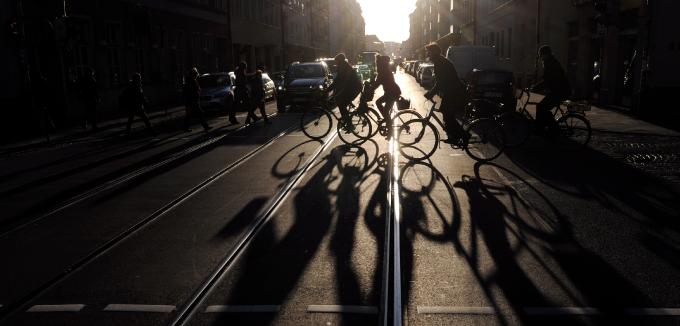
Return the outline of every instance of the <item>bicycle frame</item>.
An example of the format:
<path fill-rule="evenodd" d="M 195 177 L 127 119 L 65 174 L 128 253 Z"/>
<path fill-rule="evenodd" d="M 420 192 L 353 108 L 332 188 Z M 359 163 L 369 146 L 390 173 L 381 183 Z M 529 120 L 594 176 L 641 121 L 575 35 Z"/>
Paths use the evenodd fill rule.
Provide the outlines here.
<path fill-rule="evenodd" d="M 536 107 L 541 102 L 531 102 L 530 100 L 531 96 L 531 92 L 526 88 L 521 90 L 520 94 L 517 98 L 518 102 L 521 102 L 525 93 L 527 97 L 526 100 L 523 104 L 518 112 L 524 115 L 531 121 L 535 121 L 535 117 L 527 110 L 527 105 L 533 105 Z M 566 114 L 564 109 L 563 109 L 561 104 L 559 104 L 550 109 L 555 111 L 553 113 L 553 118 L 557 121 L 558 115 L 563 116 Z"/>

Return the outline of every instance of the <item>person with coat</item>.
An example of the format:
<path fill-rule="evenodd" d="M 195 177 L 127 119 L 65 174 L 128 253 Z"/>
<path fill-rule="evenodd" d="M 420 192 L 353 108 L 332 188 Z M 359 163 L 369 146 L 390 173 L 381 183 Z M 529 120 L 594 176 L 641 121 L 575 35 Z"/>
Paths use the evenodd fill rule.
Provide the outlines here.
<path fill-rule="evenodd" d="M 84 105 L 85 111 L 85 116 L 84 127 L 86 128 L 88 121 L 94 130 L 98 130 L 97 121 L 97 105 L 100 101 L 100 98 L 97 86 L 97 82 L 94 75 L 94 69 L 87 67 L 84 72 L 83 75 L 79 78 L 78 83 L 80 93 L 80 97 Z"/>
<path fill-rule="evenodd" d="M 259 108 L 260 113 L 266 124 L 270 124 L 271 123 L 268 118 L 265 109 L 265 97 L 266 97 L 262 75 L 263 71 L 258 69 L 252 77 L 250 85 L 251 93 L 251 106 L 253 111 Z"/>
<path fill-rule="evenodd" d="M 144 95 L 142 87 L 142 78 L 140 73 L 135 73 L 124 90 L 121 97 L 123 102 L 121 104 L 128 113 L 128 118 L 126 130 L 126 135 L 130 136 L 132 123 L 135 115 L 139 116 L 143 121 L 149 131 L 153 134 L 155 134 L 149 119 L 145 111 L 145 105 L 147 101 Z"/>
<path fill-rule="evenodd" d="M 347 62 L 346 57 L 343 53 L 341 53 L 335 56 L 334 60 L 337 66 L 337 75 L 332 84 L 329 86 L 328 91 L 333 91 L 333 95 L 342 117 L 343 122 L 347 128 L 352 128 L 349 118 L 348 107 L 360 93 L 362 88 L 362 84 L 361 80 L 351 65 Z"/>
<path fill-rule="evenodd" d="M 251 94 L 249 88 L 249 84 L 247 70 L 247 63 L 242 61 L 237 66 L 234 72 L 235 76 L 235 91 L 234 89 L 235 97 L 235 101 L 234 105 L 240 109 L 238 110 L 244 110 L 248 112 L 246 120 L 246 124 L 249 124 L 251 120 L 255 122 L 260 119 L 254 114 L 254 109 L 252 103 Z"/>
<path fill-rule="evenodd" d="M 434 65 L 435 82 L 431 90 L 425 93 L 425 97 L 430 100 L 438 93 L 441 98 L 440 110 L 442 111 L 446 130 L 449 138 L 447 142 L 452 143 L 456 143 L 466 134 L 461 126 L 456 119 L 463 116 L 468 100 L 468 96 L 465 87 L 459 78 L 453 63 L 443 56 L 441 48 L 437 43 L 430 43 L 426 48 L 427 56 Z"/>
<path fill-rule="evenodd" d="M 390 57 L 380 55 L 376 57 L 376 64 L 377 76 L 372 86 L 375 90 L 381 85 L 385 94 L 376 100 L 376 104 L 387 123 L 388 128 L 391 128 L 391 122 L 390 111 L 401 94 L 401 90 L 395 81 L 394 76 L 390 68 L 389 61 L 390 63 Z"/>
<path fill-rule="evenodd" d="M 183 91 L 185 106 L 185 113 L 184 128 L 186 132 L 191 132 L 190 125 L 191 115 L 197 115 L 201 124 L 206 132 L 212 128 L 205 121 L 204 113 L 200 105 L 200 95 L 201 89 L 197 79 L 199 75 L 198 69 L 194 67 L 189 70 L 185 79 L 185 83 L 183 87 Z"/>
<path fill-rule="evenodd" d="M 542 62 L 543 68 L 543 78 L 536 84 L 530 88 L 535 91 L 544 91 L 545 97 L 537 104 L 536 121 L 536 128 L 538 133 L 544 133 L 548 128 L 548 132 L 553 133 L 557 132 L 558 127 L 552 113 L 552 109 L 567 99 L 571 94 L 571 89 L 570 84 L 562 67 L 552 54 L 551 48 L 547 45 L 544 45 L 539 48 L 539 57 Z"/>

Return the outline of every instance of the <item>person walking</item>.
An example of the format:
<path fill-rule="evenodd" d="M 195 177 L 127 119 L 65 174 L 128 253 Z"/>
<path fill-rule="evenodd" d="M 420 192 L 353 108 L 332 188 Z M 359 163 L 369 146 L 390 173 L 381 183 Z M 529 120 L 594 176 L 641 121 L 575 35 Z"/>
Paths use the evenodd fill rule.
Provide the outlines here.
<path fill-rule="evenodd" d="M 193 115 L 197 115 L 205 131 L 208 131 L 213 128 L 209 126 L 205 120 L 204 113 L 200 105 L 200 95 L 201 89 L 197 79 L 199 75 L 198 69 L 194 67 L 190 69 L 185 77 L 185 82 L 183 87 L 183 91 L 185 106 L 184 130 L 187 132 L 191 132 L 190 126 L 191 116 Z"/>
<path fill-rule="evenodd" d="M 347 108 L 361 92 L 362 86 L 361 80 L 353 68 L 348 62 L 344 53 L 340 53 L 333 58 L 337 66 L 337 75 L 332 84 L 329 86 L 328 91 L 333 91 L 333 96 L 341 114 L 343 123 L 345 126 L 347 131 L 351 131 L 352 126 L 349 120 L 349 113 Z"/>
<path fill-rule="evenodd" d="M 30 79 L 31 87 L 31 96 L 35 109 L 40 113 L 41 128 L 44 133 L 48 145 L 51 141 L 51 132 L 56 128 L 50 110 L 51 105 L 49 101 L 54 98 L 47 79 L 39 71 L 35 70 L 31 72 Z"/>
<path fill-rule="evenodd" d="M 425 97 L 430 100 L 438 93 L 442 100 L 440 107 L 443 115 L 446 130 L 448 138 L 445 142 L 452 143 L 458 143 L 465 134 L 464 130 L 457 120 L 457 118 L 462 117 L 464 113 L 468 98 L 464 85 L 459 78 L 456 70 L 453 64 L 442 55 L 441 47 L 436 43 L 430 43 L 426 48 L 427 56 L 434 65 L 435 82 L 431 90 L 425 93 Z"/>
<path fill-rule="evenodd" d="M 263 71 L 258 69 L 252 77 L 250 85 L 251 93 L 251 108 L 254 110 L 259 108 L 260 113 L 262 118 L 264 119 L 264 123 L 269 124 L 271 123 L 267 116 L 265 109 L 265 97 L 266 97 L 262 75 Z"/>
<path fill-rule="evenodd" d="M 94 130 L 98 130 L 97 121 L 97 106 L 100 101 L 100 98 L 97 86 L 97 82 L 92 68 L 86 67 L 82 76 L 81 75 L 78 81 L 79 87 L 80 97 L 85 109 L 84 114 L 85 118 L 82 125 L 86 130 L 88 121 Z"/>
<path fill-rule="evenodd" d="M 542 62 L 544 74 L 542 80 L 531 87 L 532 91 L 544 91 L 545 97 L 537 104 L 536 121 L 536 131 L 541 134 L 546 132 L 546 127 L 549 134 L 556 134 L 558 131 L 558 127 L 551 110 L 556 106 L 560 104 L 571 95 L 571 89 L 570 84 L 562 67 L 552 54 L 551 48 L 547 45 L 544 45 L 539 48 L 539 57 Z"/>
<path fill-rule="evenodd" d="M 125 136 L 130 136 L 132 123 L 135 115 L 138 115 L 143 121 L 146 126 L 148 131 L 155 135 L 156 134 L 145 111 L 145 105 L 147 101 L 144 95 L 142 87 L 142 78 L 140 73 L 134 73 L 132 76 L 121 97 L 122 101 L 120 103 L 128 113 L 128 118 Z"/>
<path fill-rule="evenodd" d="M 377 77 L 373 84 L 373 88 L 376 89 L 381 85 L 385 94 L 376 100 L 376 104 L 387 124 L 389 130 L 391 130 L 392 118 L 391 120 L 390 111 L 401 94 L 401 89 L 395 81 L 394 76 L 390 68 L 390 57 L 379 55 L 376 58 L 376 63 Z"/>
<path fill-rule="evenodd" d="M 252 105 L 251 96 L 248 86 L 247 63 L 242 61 L 237 66 L 236 70 L 234 71 L 235 77 L 235 106 L 239 108 L 239 110 L 244 110 L 248 112 L 246 120 L 246 124 L 250 123 L 251 118 L 255 122 L 260 119 L 254 115 L 254 109 Z"/>

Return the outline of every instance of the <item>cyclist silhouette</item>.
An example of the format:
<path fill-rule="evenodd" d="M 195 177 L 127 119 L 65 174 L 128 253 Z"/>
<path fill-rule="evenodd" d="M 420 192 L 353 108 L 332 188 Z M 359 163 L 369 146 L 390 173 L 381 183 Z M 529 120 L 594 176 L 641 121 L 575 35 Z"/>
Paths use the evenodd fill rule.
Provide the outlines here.
<path fill-rule="evenodd" d="M 536 131 L 543 134 L 547 128 L 549 132 L 554 134 L 558 128 L 557 124 L 553 117 L 551 110 L 568 98 L 571 94 L 571 90 L 569 82 L 562 67 L 552 54 L 551 48 L 547 45 L 542 45 L 539 50 L 539 57 L 542 62 L 544 72 L 542 80 L 531 87 L 531 91 L 543 91 L 545 97 L 541 100 L 537 106 L 536 119 Z"/>

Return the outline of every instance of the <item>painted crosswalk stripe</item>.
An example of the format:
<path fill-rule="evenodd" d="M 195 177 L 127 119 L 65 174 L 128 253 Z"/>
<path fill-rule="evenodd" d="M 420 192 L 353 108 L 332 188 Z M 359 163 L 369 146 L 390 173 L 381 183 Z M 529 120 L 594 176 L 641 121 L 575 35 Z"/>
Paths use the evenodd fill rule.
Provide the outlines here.
<path fill-rule="evenodd" d="M 363 314 L 378 314 L 378 308 L 374 306 L 343 305 L 310 305 L 306 308 L 308 313 L 340 313 Z"/>
<path fill-rule="evenodd" d="M 493 307 L 466 307 L 444 306 L 417 306 L 417 314 L 463 314 L 482 315 L 486 315 L 495 314 L 496 312 Z"/>
<path fill-rule="evenodd" d="M 628 308 L 623 310 L 627 315 L 649 316 L 680 316 L 680 308 Z"/>
<path fill-rule="evenodd" d="M 105 307 L 103 311 L 116 312 L 142 312 L 163 313 L 167 313 L 171 312 L 175 310 L 175 305 L 157 305 L 135 304 L 110 304 Z"/>
<path fill-rule="evenodd" d="M 58 304 L 56 305 L 35 305 L 26 311 L 28 312 L 78 312 L 86 306 L 83 304 Z"/>
<path fill-rule="evenodd" d="M 280 311 L 280 305 L 211 305 L 206 308 L 205 313 L 274 313 Z"/>

